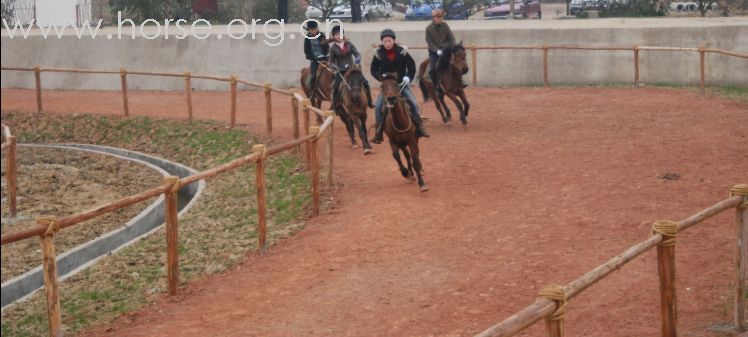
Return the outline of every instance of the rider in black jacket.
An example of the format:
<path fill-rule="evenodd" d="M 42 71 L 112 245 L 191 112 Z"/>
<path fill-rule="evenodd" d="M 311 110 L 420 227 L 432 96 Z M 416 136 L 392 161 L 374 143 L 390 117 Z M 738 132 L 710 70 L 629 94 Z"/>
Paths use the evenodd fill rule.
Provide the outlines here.
<path fill-rule="evenodd" d="M 411 116 L 416 126 L 416 132 L 419 137 L 430 137 L 424 128 L 416 102 L 416 98 L 410 89 L 409 85 L 411 80 L 415 78 L 416 72 L 416 65 L 414 60 L 407 51 L 407 47 L 399 45 L 395 42 L 396 35 L 394 31 L 390 29 L 384 29 L 380 35 L 382 43 L 375 51 L 370 69 L 373 77 L 381 82 L 383 74 L 396 72 L 398 77 L 398 81 L 404 86 L 401 92 L 405 98 L 410 108 Z M 380 144 L 383 140 L 383 121 L 382 110 L 384 99 L 381 92 L 376 101 L 375 107 L 377 130 L 375 137 L 372 141 Z"/>
<path fill-rule="evenodd" d="M 311 84 L 310 93 L 315 93 L 317 86 L 317 72 L 320 60 L 324 60 L 327 56 L 329 47 L 328 42 L 324 33 L 318 31 L 318 23 L 314 20 L 309 20 L 305 28 L 308 33 L 304 40 L 304 51 L 306 59 L 310 61 L 310 68 Z"/>

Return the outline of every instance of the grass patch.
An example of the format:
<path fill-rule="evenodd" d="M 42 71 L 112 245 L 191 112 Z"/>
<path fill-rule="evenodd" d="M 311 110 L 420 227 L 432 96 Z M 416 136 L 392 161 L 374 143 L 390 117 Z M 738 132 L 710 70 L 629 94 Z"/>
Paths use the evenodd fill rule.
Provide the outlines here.
<path fill-rule="evenodd" d="M 3 112 L 2 119 L 19 138 L 19 143 L 50 143 L 71 142 L 107 145 L 152 154 L 202 170 L 224 163 L 249 153 L 256 140 L 247 130 L 226 128 L 225 124 L 209 121 L 196 121 L 192 123 L 143 117 L 126 118 L 85 114 L 69 115 Z M 207 188 L 197 203 L 180 221 L 180 282 L 223 271 L 241 262 L 247 253 L 255 250 L 257 242 L 254 178 L 254 165 L 248 165 L 207 180 Z M 167 291 L 165 263 L 166 259 L 165 231 L 161 230 L 101 260 L 95 265 L 61 283 L 60 288 L 64 330 L 66 334 L 73 334 L 94 325 L 105 323 L 124 313 L 136 310 L 151 302 L 154 297 Z M 268 199 L 268 240 L 272 243 L 297 231 L 302 227 L 311 200 L 309 175 L 302 170 L 303 164 L 298 158 L 285 154 L 269 157 L 266 166 L 266 183 Z M 40 336 L 48 334 L 44 291 L 36 293 L 28 300 L 8 308 L 2 313 L 2 336 Z"/>

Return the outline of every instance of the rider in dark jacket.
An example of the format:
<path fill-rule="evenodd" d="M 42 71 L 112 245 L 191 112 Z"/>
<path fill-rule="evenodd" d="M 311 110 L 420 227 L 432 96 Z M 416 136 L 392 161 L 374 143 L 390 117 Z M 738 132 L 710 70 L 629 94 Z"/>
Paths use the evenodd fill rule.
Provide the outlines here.
<path fill-rule="evenodd" d="M 409 86 L 411 79 L 415 78 L 416 72 L 416 65 L 414 60 L 408 52 L 406 47 L 399 45 L 395 42 L 396 36 L 395 32 L 390 29 L 385 29 L 381 32 L 380 37 L 382 44 L 376 48 L 370 69 L 372 76 L 381 82 L 384 73 L 397 73 L 398 81 L 403 87 L 401 93 L 405 97 L 410 109 L 411 116 L 416 126 L 416 132 L 419 137 L 429 137 L 428 133 L 424 129 L 416 101 L 416 99 Z M 382 110 L 384 98 L 380 92 L 375 107 L 377 130 L 375 137 L 372 141 L 380 144 L 383 140 L 383 119 Z"/>
<path fill-rule="evenodd" d="M 310 93 L 315 93 L 317 86 L 317 72 L 319 64 L 319 61 L 325 59 L 328 53 L 329 45 L 324 33 L 318 31 L 318 24 L 316 20 L 307 21 L 306 29 L 308 33 L 304 41 L 304 51 L 306 59 L 310 61 L 310 68 L 311 84 Z"/>
<path fill-rule="evenodd" d="M 441 95 L 441 87 L 439 84 L 437 66 L 440 58 L 446 49 L 452 48 L 455 44 L 455 38 L 450 28 L 447 23 L 443 22 L 444 10 L 440 8 L 432 10 L 432 23 L 427 26 L 425 36 L 427 44 L 430 63 L 429 64 L 429 75 L 438 95 Z"/>
<path fill-rule="evenodd" d="M 330 40 L 329 60 L 331 64 L 337 68 L 337 72 L 333 88 L 333 93 L 332 106 L 336 107 L 339 102 L 340 90 L 340 83 L 342 82 L 343 76 L 352 65 L 351 63 L 360 64 L 361 56 L 356 47 L 349 41 L 343 38 L 340 26 L 334 26 L 331 33 L 334 38 Z M 374 108 L 372 101 L 370 87 L 368 81 L 364 81 L 365 90 L 369 107 Z"/>

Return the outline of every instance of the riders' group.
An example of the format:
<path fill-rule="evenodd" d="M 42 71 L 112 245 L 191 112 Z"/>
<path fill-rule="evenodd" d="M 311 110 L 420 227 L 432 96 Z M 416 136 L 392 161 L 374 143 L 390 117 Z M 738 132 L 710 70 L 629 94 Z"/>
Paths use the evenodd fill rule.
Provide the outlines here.
<path fill-rule="evenodd" d="M 332 105 L 335 109 L 340 103 L 340 85 L 346 72 L 354 66 L 360 65 L 361 56 L 354 44 L 344 37 L 344 32 L 340 26 L 335 26 L 331 31 L 332 37 L 328 39 L 319 29 L 316 21 L 308 21 L 306 28 L 308 38 L 304 39 L 304 50 L 306 57 L 310 62 L 311 88 L 312 96 L 317 88 L 317 73 L 321 61 L 326 60 L 335 73 L 335 80 L 333 86 Z M 416 76 L 416 63 L 408 52 L 406 47 L 396 42 L 396 33 L 390 28 L 383 30 L 380 35 L 381 44 L 376 47 L 370 69 L 371 75 L 381 83 L 384 74 L 396 73 L 401 87 L 401 93 L 408 104 L 411 116 L 416 126 L 416 133 L 418 137 L 429 137 L 422 123 L 420 112 L 416 103 L 416 97 L 410 89 L 409 84 Z M 436 65 L 444 52 L 455 45 L 455 38 L 449 26 L 443 21 L 444 13 L 443 9 L 435 9 L 432 13 L 433 22 L 426 28 L 426 38 L 430 63 L 429 68 L 429 75 L 437 90 L 437 95 L 441 95 Z M 369 108 L 375 108 L 376 120 L 376 134 L 373 141 L 380 144 L 383 139 L 383 113 L 384 99 L 381 93 L 376 100 L 376 104 L 372 103 L 372 98 L 368 81 L 363 81 Z"/>

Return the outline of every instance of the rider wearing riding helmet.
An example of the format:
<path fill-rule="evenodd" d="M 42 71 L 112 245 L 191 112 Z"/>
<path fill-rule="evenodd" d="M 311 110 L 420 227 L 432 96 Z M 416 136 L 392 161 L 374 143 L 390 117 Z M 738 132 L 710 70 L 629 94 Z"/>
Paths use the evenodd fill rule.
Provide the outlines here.
<path fill-rule="evenodd" d="M 428 48 L 429 60 L 429 75 L 438 95 L 442 94 L 441 86 L 439 85 L 437 69 L 437 65 L 441 57 L 444 53 L 446 49 L 452 48 L 456 44 L 454 36 L 449 26 L 443 20 L 444 14 L 444 10 L 439 8 L 432 10 L 432 23 L 427 26 L 425 35 Z"/>
<path fill-rule="evenodd" d="M 411 116 L 416 126 L 416 132 L 419 137 L 430 137 L 424 128 L 416 102 L 416 98 L 409 86 L 411 79 L 415 77 L 416 73 L 416 66 L 414 60 L 407 51 L 407 47 L 399 45 L 395 42 L 396 36 L 395 32 L 391 29 L 385 29 L 381 32 L 380 37 L 382 44 L 377 47 L 374 53 L 374 57 L 371 63 L 370 70 L 373 77 L 380 81 L 384 73 L 397 73 L 399 83 L 403 86 L 401 93 L 405 97 L 410 109 Z M 380 144 L 383 140 L 383 122 L 382 109 L 384 101 L 381 91 L 376 101 L 375 111 L 376 115 L 377 131 L 375 137 L 372 141 Z"/>
<path fill-rule="evenodd" d="M 328 41 L 323 33 L 318 31 L 318 22 L 315 20 L 309 20 L 304 28 L 308 31 L 307 36 L 304 40 L 304 51 L 306 59 L 310 61 L 311 92 L 312 94 L 316 91 L 317 85 L 317 70 L 319 65 L 319 61 L 325 59 L 329 48 Z"/>
<path fill-rule="evenodd" d="M 337 71 L 333 88 L 333 95 L 332 106 L 335 107 L 338 105 L 340 96 L 340 83 L 342 82 L 344 73 L 351 67 L 351 63 L 360 64 L 361 56 L 356 47 L 349 41 L 343 37 L 343 32 L 340 26 L 334 26 L 331 32 L 333 39 L 329 52 L 329 62 L 336 67 Z M 370 108 L 374 108 L 372 101 L 370 89 L 368 81 L 364 81 L 364 85 L 367 98 L 367 103 Z"/>

